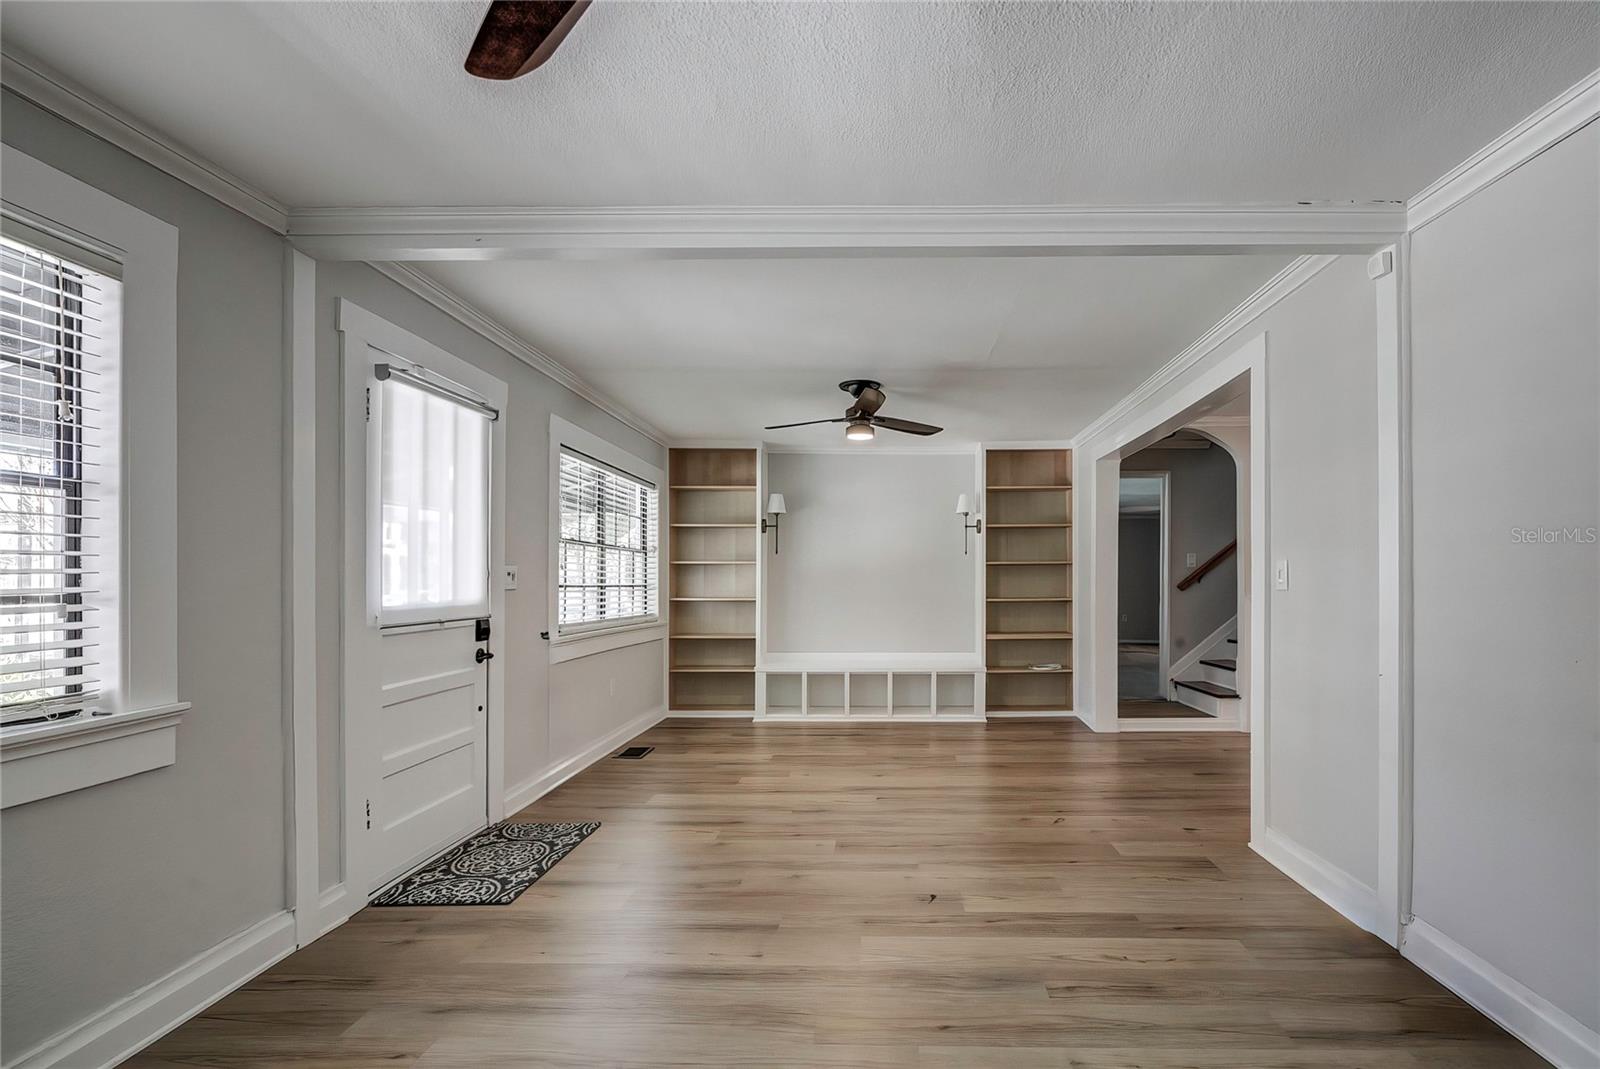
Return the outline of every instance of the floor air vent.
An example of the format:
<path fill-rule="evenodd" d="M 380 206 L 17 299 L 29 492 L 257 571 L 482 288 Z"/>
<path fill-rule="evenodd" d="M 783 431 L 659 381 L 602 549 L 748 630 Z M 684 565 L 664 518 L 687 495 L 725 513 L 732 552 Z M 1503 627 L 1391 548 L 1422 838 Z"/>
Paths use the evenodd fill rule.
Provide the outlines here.
<path fill-rule="evenodd" d="M 621 759 L 637 760 L 642 759 L 653 751 L 654 747 L 650 746 L 631 746 L 624 749 L 615 755 L 616 758 Z"/>

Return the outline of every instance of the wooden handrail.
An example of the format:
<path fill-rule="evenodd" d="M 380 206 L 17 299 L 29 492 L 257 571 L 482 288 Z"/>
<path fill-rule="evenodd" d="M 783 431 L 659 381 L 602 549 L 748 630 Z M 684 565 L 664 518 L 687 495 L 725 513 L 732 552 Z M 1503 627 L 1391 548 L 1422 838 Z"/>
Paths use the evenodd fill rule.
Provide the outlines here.
<path fill-rule="evenodd" d="M 1197 567 L 1177 584 L 1177 589 L 1181 591 L 1186 589 L 1202 580 L 1204 576 L 1217 567 L 1225 560 L 1236 552 L 1237 546 L 1237 539 L 1229 543 L 1211 557 Z"/>

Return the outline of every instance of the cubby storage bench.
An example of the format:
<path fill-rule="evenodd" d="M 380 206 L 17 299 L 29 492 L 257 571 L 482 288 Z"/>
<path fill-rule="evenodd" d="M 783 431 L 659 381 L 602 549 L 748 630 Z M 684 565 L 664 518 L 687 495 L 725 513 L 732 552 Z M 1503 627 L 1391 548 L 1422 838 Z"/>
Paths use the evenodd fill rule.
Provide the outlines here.
<path fill-rule="evenodd" d="M 817 655 L 770 655 L 757 668 L 757 719 L 772 721 L 809 720 L 981 721 L 983 668 L 972 655 Z"/>

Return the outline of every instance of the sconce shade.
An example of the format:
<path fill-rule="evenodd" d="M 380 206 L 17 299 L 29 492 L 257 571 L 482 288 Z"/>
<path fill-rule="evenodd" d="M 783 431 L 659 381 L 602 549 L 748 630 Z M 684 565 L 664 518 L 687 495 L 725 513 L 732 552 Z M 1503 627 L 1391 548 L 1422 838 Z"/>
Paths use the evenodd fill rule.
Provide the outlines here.
<path fill-rule="evenodd" d="M 967 494 L 959 494 L 955 509 L 956 513 L 963 516 L 970 515 L 971 511 L 969 498 Z"/>
<path fill-rule="evenodd" d="M 786 514 L 786 502 L 783 494 L 779 493 L 771 493 L 769 497 L 766 510 L 768 514 L 779 515 Z"/>

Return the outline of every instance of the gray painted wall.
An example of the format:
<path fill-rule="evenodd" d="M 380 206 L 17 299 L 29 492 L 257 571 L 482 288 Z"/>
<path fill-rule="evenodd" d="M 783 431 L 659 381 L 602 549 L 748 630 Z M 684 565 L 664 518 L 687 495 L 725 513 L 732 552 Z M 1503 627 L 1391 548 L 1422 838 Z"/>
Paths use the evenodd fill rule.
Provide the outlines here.
<path fill-rule="evenodd" d="M 772 555 L 767 545 L 767 645 L 769 652 L 935 652 L 976 653 L 974 556 L 962 556 L 960 520 L 953 511 L 958 495 L 966 493 L 976 504 L 974 456 L 958 454 L 874 453 L 868 448 L 859 453 L 769 454 L 768 480 L 771 491 L 784 493 L 789 512 L 782 520 L 780 553 Z M 974 536 L 969 552 L 982 552 Z"/>
<path fill-rule="evenodd" d="M 1119 520 L 1118 583 L 1119 638 L 1124 641 L 1149 642 L 1158 640 L 1160 627 L 1160 552 L 1161 521 L 1159 516 L 1123 516 Z"/>
<path fill-rule="evenodd" d="M 342 818 L 337 787 L 341 764 L 339 648 L 343 511 L 340 502 L 340 346 L 336 323 L 338 300 L 343 297 L 509 382 L 506 561 L 519 566 L 519 588 L 506 594 L 506 625 L 495 664 L 505 670 L 505 783 L 508 791 L 538 776 L 634 718 L 664 705 L 663 643 L 659 641 L 554 665 L 548 663 L 548 645 L 538 634 L 548 628 L 549 505 L 548 470 L 550 415 L 559 415 L 656 466 L 666 468 L 666 449 L 505 352 L 367 265 L 354 263 L 318 263 L 316 322 L 318 373 L 318 490 L 319 808 L 321 885 L 326 889 L 341 882 Z"/>
<path fill-rule="evenodd" d="M 1188 554 L 1194 554 L 1198 566 L 1237 536 L 1237 469 L 1228 451 L 1219 445 L 1204 450 L 1148 448 L 1123 461 L 1123 471 L 1166 471 L 1170 473 L 1168 586 L 1170 643 L 1169 658 L 1174 663 L 1237 614 L 1237 555 L 1229 559 L 1187 590 L 1176 590 L 1176 583 L 1194 569 L 1186 563 Z"/>
<path fill-rule="evenodd" d="M 282 659 L 283 509 L 282 240 L 244 216 L 7 92 L 0 103 L 4 142 L 178 227 L 178 696 L 194 705 L 178 729 L 177 762 L 167 768 L 7 810 L 0 819 L 0 910 L 4 1061 L 161 977 L 194 956 L 284 908 L 286 807 Z"/>
<path fill-rule="evenodd" d="M 1590 126 L 1420 229 L 1413 238 L 1413 425 L 1415 566 L 1415 914 L 1594 1029 L 1600 1029 L 1600 708 L 1600 547 L 1593 541 L 1519 541 L 1516 530 L 1600 527 L 1600 239 L 1600 124 Z"/>

